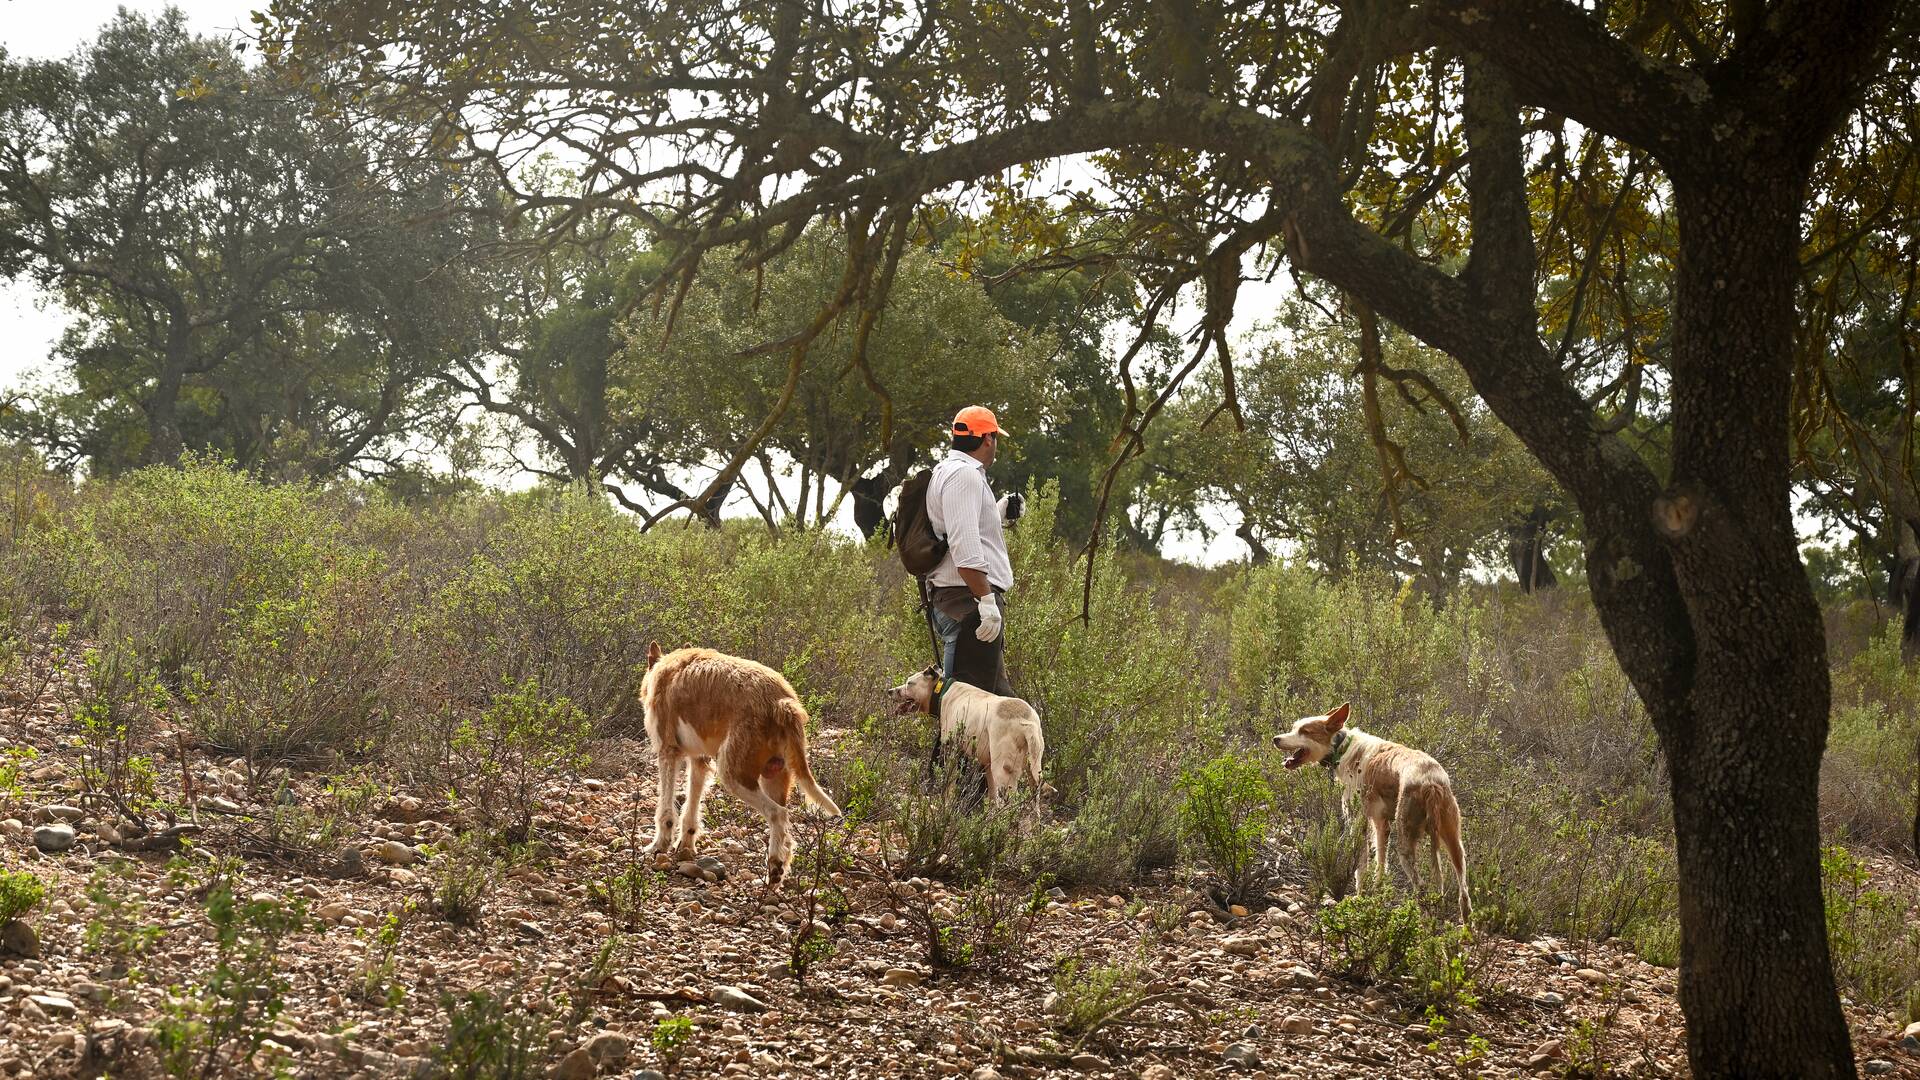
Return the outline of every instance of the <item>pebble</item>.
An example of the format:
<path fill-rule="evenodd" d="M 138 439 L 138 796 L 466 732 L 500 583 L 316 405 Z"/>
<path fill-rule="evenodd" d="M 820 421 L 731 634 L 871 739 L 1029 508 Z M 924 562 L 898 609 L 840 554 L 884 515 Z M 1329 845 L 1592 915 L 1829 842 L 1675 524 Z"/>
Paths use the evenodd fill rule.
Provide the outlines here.
<path fill-rule="evenodd" d="M 1221 946 L 1224 951 L 1230 954 L 1251 958 L 1258 955 L 1263 944 L 1258 938 L 1244 935 L 1237 935 L 1226 939 Z"/>
<path fill-rule="evenodd" d="M 597 1066 L 585 1049 L 576 1049 L 566 1055 L 553 1068 L 549 1075 L 556 1080 L 591 1080 L 597 1073 Z"/>
<path fill-rule="evenodd" d="M 1177 1080 L 1177 1075 L 1170 1066 L 1160 1063 L 1148 1064 L 1141 1072 L 1139 1080 Z"/>
<path fill-rule="evenodd" d="M 1556 1008 L 1564 1005 L 1566 1000 L 1563 995 L 1550 991 L 1544 991 L 1534 996 L 1533 1000 L 1537 1003 L 1546 1006 Z"/>
<path fill-rule="evenodd" d="M 737 986 L 723 985 L 714 988 L 709 994 L 710 1000 L 715 1004 L 734 1011 L 752 1013 L 766 1012 L 770 1007 Z"/>
<path fill-rule="evenodd" d="M 1002 1080 L 1002 1074 L 989 1065 L 982 1065 L 973 1070 L 969 1076 L 969 1080 Z"/>
<path fill-rule="evenodd" d="M 1314 1030 L 1314 1026 L 1311 1020 L 1303 1016 L 1297 1015 L 1289 1015 L 1280 1022 L 1280 1031 L 1291 1034 L 1311 1034 Z"/>
<path fill-rule="evenodd" d="M 64 823 L 55 823 L 37 826 L 32 833 L 34 843 L 42 852 L 51 853 L 64 852 L 72 847 L 76 838 L 76 833 L 72 826 Z"/>
<path fill-rule="evenodd" d="M 1318 976 L 1310 969 L 1303 966 L 1296 965 L 1284 973 L 1294 986 L 1306 988 L 1317 986 L 1319 982 Z"/>
<path fill-rule="evenodd" d="M 908 986 L 917 985 L 924 981 L 924 975 L 916 970 L 896 967 L 888 969 L 883 976 L 882 980 L 886 985 L 899 986 Z"/>
<path fill-rule="evenodd" d="M 31 925 L 19 920 L 13 920 L 0 927 L 0 953 L 31 959 L 38 958 L 41 954 L 40 944 L 37 932 Z"/>
<path fill-rule="evenodd" d="M 1882 1075 L 1892 1072 L 1896 1067 L 1894 1062 L 1884 1059 L 1870 1059 L 1865 1063 L 1863 1071 L 1869 1075 Z"/>
<path fill-rule="evenodd" d="M 30 994 L 28 1000 L 49 1015 L 58 1018 L 70 1018 L 76 1015 L 77 1009 L 73 1002 L 67 998 L 51 994 Z"/>
<path fill-rule="evenodd" d="M 1580 968 L 1575 973 L 1578 978 L 1592 985 L 1603 985 L 1608 981 L 1608 977 L 1603 973 L 1593 968 Z"/>
<path fill-rule="evenodd" d="M 378 845 L 374 850 L 375 856 L 384 862 L 397 866 L 411 865 L 419 855 L 416 849 L 400 841 L 394 840 L 387 840 Z"/>
<path fill-rule="evenodd" d="M 56 804 L 40 808 L 36 813 L 45 814 L 45 820 L 54 820 L 71 823 L 76 823 L 84 819 L 87 815 L 85 810 L 74 806 Z"/>
<path fill-rule="evenodd" d="M 1261 1061 L 1257 1047 L 1245 1042 L 1237 1042 L 1226 1047 L 1223 1057 L 1226 1062 L 1242 1068 L 1252 1069 L 1260 1067 Z"/>
<path fill-rule="evenodd" d="M 603 1032 L 588 1040 L 583 1049 L 597 1065 L 618 1065 L 624 1062 L 630 1054 L 631 1045 L 627 1037 L 611 1032 Z"/>
<path fill-rule="evenodd" d="M 1238 904 L 1234 904 L 1229 907 L 1229 913 L 1236 918 L 1246 917 L 1249 913 L 1247 908 Z"/>
<path fill-rule="evenodd" d="M 1071 1056 L 1070 1063 L 1073 1067 L 1081 1071 L 1088 1072 L 1097 1071 L 1107 1068 L 1109 1064 L 1107 1060 L 1097 1055 L 1083 1052 Z"/>
<path fill-rule="evenodd" d="M 664 1074 L 656 1070 L 648 1069 L 642 1069 L 633 1074 L 631 1080 L 667 1080 Z"/>

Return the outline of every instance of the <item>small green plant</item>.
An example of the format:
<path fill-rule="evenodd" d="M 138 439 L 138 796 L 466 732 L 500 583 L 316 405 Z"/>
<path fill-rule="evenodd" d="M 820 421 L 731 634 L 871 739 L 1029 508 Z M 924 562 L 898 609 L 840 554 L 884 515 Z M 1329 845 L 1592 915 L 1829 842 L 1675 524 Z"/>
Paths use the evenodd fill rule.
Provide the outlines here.
<path fill-rule="evenodd" d="M 587 761 L 581 749 L 590 731 L 586 716 L 566 697 L 546 694 L 536 678 L 517 681 L 508 678 L 479 716 L 462 720 L 452 738 L 451 749 L 458 773 L 455 784 L 478 817 L 509 842 L 525 842 L 531 835 L 538 794 L 550 777 L 563 770 L 581 768 Z"/>
<path fill-rule="evenodd" d="M 88 791 L 112 804 L 122 815 L 144 826 L 144 816 L 158 795 L 158 773 L 151 759 L 134 751 L 149 732 L 155 711 L 165 705 L 167 696 L 155 673 L 140 665 L 132 651 L 91 649 L 85 653 L 86 691 L 74 714 L 80 728 L 81 774 Z"/>
<path fill-rule="evenodd" d="M 86 892 L 90 905 L 89 919 L 83 933 L 83 945 L 87 953 L 105 958 L 116 971 L 126 972 L 129 977 L 137 974 L 133 965 L 156 945 L 164 932 L 161 926 L 148 920 L 147 907 L 130 881 L 133 865 L 122 859 L 114 859 L 101 864 L 91 877 Z"/>
<path fill-rule="evenodd" d="M 152 1038 L 169 1076 L 206 1078 L 221 1074 L 257 1051 L 283 1007 L 286 982 L 282 979 L 280 949 L 286 937 L 306 926 L 305 905 L 299 900 L 287 903 L 266 896 L 242 897 L 235 891 L 240 882 L 237 866 L 218 862 L 210 868 L 204 886 L 204 905 L 216 946 L 215 964 L 202 989 L 190 994 L 175 986 Z M 235 1063 L 223 1062 L 223 1052 L 232 1047 Z"/>
<path fill-rule="evenodd" d="M 1366 821 L 1362 815 L 1354 814 L 1351 820 L 1343 823 L 1337 814 L 1328 814 L 1307 824 L 1300 837 L 1299 852 L 1310 878 L 1313 895 L 1330 897 L 1337 901 L 1349 895 L 1366 856 Z"/>
<path fill-rule="evenodd" d="M 608 913 L 627 929 L 637 929 L 642 919 L 646 899 L 658 889 L 664 875 L 648 866 L 628 865 L 586 885 L 589 901 Z"/>
<path fill-rule="evenodd" d="M 369 1003 L 396 1009 L 405 999 L 405 988 L 394 980 L 397 953 L 404 929 L 414 910 L 414 902 L 409 898 L 398 910 L 388 913 L 378 926 L 358 932 L 365 952 L 356 976 L 353 989 L 356 997 Z"/>
<path fill-rule="evenodd" d="M 1052 982 L 1059 999 L 1055 1006 L 1057 1024 L 1065 1034 L 1079 1039 L 1090 1035 L 1114 1016 L 1130 1007 L 1143 996 L 1139 966 L 1130 963 L 1083 966 L 1078 959 L 1067 959 L 1055 973 Z"/>
<path fill-rule="evenodd" d="M 1209 865 L 1232 900 L 1242 900 L 1264 887 L 1268 879 L 1264 848 L 1272 817 L 1273 791 L 1264 773 L 1254 762 L 1241 755 L 1227 754 L 1187 771 L 1180 781 L 1182 833 L 1198 844 Z"/>
<path fill-rule="evenodd" d="M 670 1067 L 676 1062 L 690 1042 L 694 1034 L 694 1026 L 690 1018 L 682 1016 L 663 1017 L 656 1021 L 650 1033 L 650 1043 L 663 1062 Z"/>
<path fill-rule="evenodd" d="M 1602 1080 L 1612 1074 L 1612 1064 L 1608 1056 L 1607 1045 L 1612 1014 L 1604 1016 L 1583 1018 L 1576 1022 L 1564 1042 L 1566 1058 L 1562 1075 L 1569 1080 Z"/>
<path fill-rule="evenodd" d="M 497 860 L 488 850 L 483 840 L 468 834 L 451 843 L 433 860 L 433 894 L 435 905 L 442 918 L 456 926 L 479 926 L 487 902 L 498 880 Z"/>
<path fill-rule="evenodd" d="M 0 807 L 23 798 L 25 793 L 22 778 L 26 766 L 38 757 L 36 749 L 30 746 L 12 746 L 0 752 Z"/>
<path fill-rule="evenodd" d="M 1418 903 L 1410 899 L 1395 903 L 1385 891 L 1371 891 L 1347 898 L 1322 911 L 1317 921 L 1326 967 L 1340 975 L 1371 983 L 1400 983 L 1416 1001 L 1432 1009 L 1437 1016 L 1455 1015 L 1478 1006 L 1477 986 L 1469 934 L 1465 927 L 1444 923 L 1423 913 Z"/>
<path fill-rule="evenodd" d="M 515 999 L 499 999 L 483 991 L 473 991 L 461 996 L 444 996 L 440 1002 L 449 1019 L 449 1029 L 435 1061 L 448 1080 L 533 1080 L 543 1074 L 545 1026 L 541 1018 Z"/>
<path fill-rule="evenodd" d="M 1829 946 L 1836 981 L 1857 1000 L 1890 1006 L 1906 1005 L 1910 1009 L 1920 990 L 1920 927 L 1915 926 L 1912 900 L 1872 887 L 1868 864 L 1841 846 L 1833 844 L 1822 851 L 1822 878 Z"/>
<path fill-rule="evenodd" d="M 0 871 L 0 927 L 24 915 L 40 903 L 44 897 L 44 885 L 37 876 L 27 871 Z"/>

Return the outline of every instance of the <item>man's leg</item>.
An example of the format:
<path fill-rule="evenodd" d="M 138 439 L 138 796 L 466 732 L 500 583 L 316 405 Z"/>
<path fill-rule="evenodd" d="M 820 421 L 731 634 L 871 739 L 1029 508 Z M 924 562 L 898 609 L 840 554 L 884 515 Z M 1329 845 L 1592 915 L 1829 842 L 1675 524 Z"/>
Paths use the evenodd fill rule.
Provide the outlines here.
<path fill-rule="evenodd" d="M 976 609 L 966 620 L 958 624 L 959 632 L 953 646 L 954 659 L 948 675 L 952 678 L 1002 696 L 1014 696 L 1006 674 L 1004 662 L 1005 630 L 991 642 L 981 642 L 976 635 L 981 621 Z M 1006 600 L 1002 594 L 1000 601 L 1004 619 Z"/>

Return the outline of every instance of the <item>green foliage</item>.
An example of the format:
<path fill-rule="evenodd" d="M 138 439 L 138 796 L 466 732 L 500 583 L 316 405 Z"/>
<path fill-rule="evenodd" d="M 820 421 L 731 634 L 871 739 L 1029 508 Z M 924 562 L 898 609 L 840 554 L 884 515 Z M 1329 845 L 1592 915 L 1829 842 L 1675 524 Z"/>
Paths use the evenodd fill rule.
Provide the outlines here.
<path fill-rule="evenodd" d="M 1055 1008 L 1057 1025 L 1069 1036 L 1082 1037 L 1097 1029 L 1113 1015 L 1145 996 L 1141 986 L 1141 970 L 1137 964 L 1085 965 L 1077 958 L 1069 958 L 1063 962 L 1051 980 L 1059 999 Z"/>
<path fill-rule="evenodd" d="M 0 751 L 0 805 L 23 798 L 25 791 L 22 782 L 23 769 L 38 757 L 38 751 L 30 746 L 12 746 Z"/>
<path fill-rule="evenodd" d="M 222 1058 L 230 1047 L 236 1060 L 243 1061 L 257 1050 L 283 1007 L 287 983 L 282 974 L 281 948 L 287 936 L 307 926 L 304 901 L 286 902 L 263 895 L 242 898 L 235 890 L 241 885 L 237 865 L 217 864 L 209 868 L 203 884 L 205 910 L 216 950 L 213 968 L 198 991 L 172 990 L 162 1018 L 154 1024 L 154 1042 L 166 1072 L 175 1078 L 216 1076 L 235 1066 Z"/>
<path fill-rule="evenodd" d="M 1315 923 L 1328 969 L 1343 976 L 1368 983 L 1398 983 L 1416 1002 L 1443 1015 L 1455 1015 L 1478 1006 L 1478 988 L 1468 929 L 1425 914 L 1414 899 L 1396 900 L 1389 892 L 1378 889 L 1343 899 L 1320 913 Z"/>
<path fill-rule="evenodd" d="M 85 695 L 74 711 L 80 731 L 82 778 L 88 790 L 102 797 L 122 813 L 138 822 L 158 794 L 157 769 L 152 761 L 135 750 L 151 733 L 155 711 L 166 706 L 168 699 L 152 672 L 140 666 L 133 655 L 111 650 L 88 650 L 85 656 Z"/>
<path fill-rule="evenodd" d="M 406 900 L 399 909 L 388 913 L 375 928 L 358 930 L 364 952 L 352 988 L 355 997 L 368 1003 L 393 1008 L 399 1007 L 406 998 L 405 988 L 395 980 L 396 961 L 404 930 L 414 907 L 413 900 Z"/>
<path fill-rule="evenodd" d="M 1266 850 L 1275 796 L 1261 768 L 1242 754 L 1226 754 L 1188 770 L 1180 779 L 1182 834 L 1196 841 L 1209 866 L 1234 900 L 1244 899 L 1265 885 L 1269 872 Z"/>
<path fill-rule="evenodd" d="M 0 926 L 20 918 L 39 904 L 44 897 L 44 885 L 38 877 L 29 871 L 0 871 Z"/>
<path fill-rule="evenodd" d="M 477 989 L 458 996 L 443 995 L 440 1005 L 450 1021 L 446 1037 L 434 1060 L 451 1080 L 533 1080 L 544 1075 L 545 1025 L 518 997 L 499 998 Z"/>
<path fill-rule="evenodd" d="M 1866 862 L 1837 844 L 1823 848 L 1821 864 L 1828 942 L 1837 983 L 1856 1001 L 1884 1007 L 1908 1007 L 1920 988 L 1920 924 L 1916 924 L 1916 897 L 1873 887 Z"/>
<path fill-rule="evenodd" d="M 1344 824 L 1337 814 L 1329 813 L 1316 820 L 1309 820 L 1298 840 L 1298 853 L 1308 872 L 1313 895 L 1340 900 L 1350 891 L 1367 858 L 1367 823 L 1363 815 L 1355 814 Z"/>
<path fill-rule="evenodd" d="M 695 1030 L 691 1019 L 683 1016 L 669 1016 L 656 1020 L 650 1033 L 650 1044 L 663 1060 L 670 1063 L 678 1057 L 693 1038 Z"/>
<path fill-rule="evenodd" d="M 155 920 L 133 883 L 134 867 L 125 860 L 115 858 L 100 865 L 90 879 L 86 892 L 90 905 L 88 920 L 83 932 L 84 949 L 90 954 L 106 958 L 114 968 L 133 974 L 133 965 L 156 946 L 164 934 L 164 928 Z"/>
<path fill-rule="evenodd" d="M 486 839 L 473 834 L 467 834 L 446 845 L 435 857 L 430 869 L 435 907 L 442 918 L 457 926 L 474 927 L 479 925 L 487 903 L 499 879 L 498 861 L 488 849 Z"/>
<path fill-rule="evenodd" d="M 533 819 L 542 789 L 559 774 L 585 766 L 586 760 L 582 748 L 590 731 L 585 716 L 566 698 L 545 693 L 535 678 L 516 684 L 509 681 L 498 690 L 479 716 L 462 719 L 450 744 L 455 789 L 476 818 L 512 842 L 523 842 L 532 836 Z"/>

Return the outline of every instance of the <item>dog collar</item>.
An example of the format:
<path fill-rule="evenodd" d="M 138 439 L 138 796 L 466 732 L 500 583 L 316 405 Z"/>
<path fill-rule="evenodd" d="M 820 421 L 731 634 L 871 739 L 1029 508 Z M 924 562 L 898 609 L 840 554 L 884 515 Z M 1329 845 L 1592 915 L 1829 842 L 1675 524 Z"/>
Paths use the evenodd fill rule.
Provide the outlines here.
<path fill-rule="evenodd" d="M 1321 766 L 1331 771 L 1336 770 L 1344 756 L 1344 752 L 1350 741 L 1349 734 L 1343 730 L 1335 734 L 1332 744 L 1332 752 L 1320 761 Z"/>
<path fill-rule="evenodd" d="M 941 706 L 945 693 L 951 689 L 954 684 L 953 679 L 936 679 L 934 689 L 929 701 L 929 716 L 937 720 L 941 713 Z"/>

